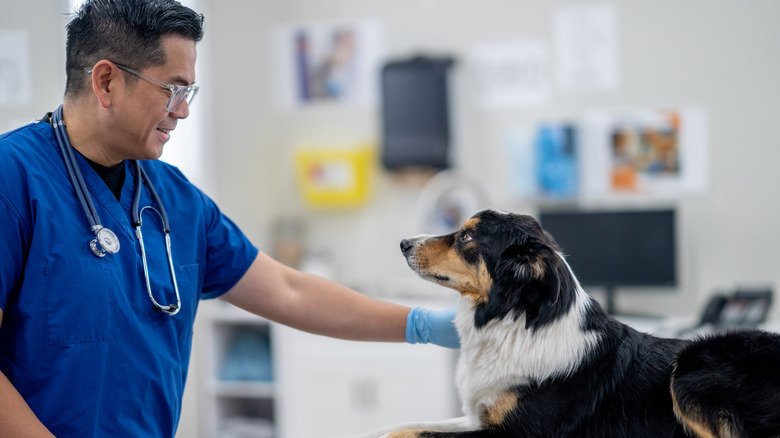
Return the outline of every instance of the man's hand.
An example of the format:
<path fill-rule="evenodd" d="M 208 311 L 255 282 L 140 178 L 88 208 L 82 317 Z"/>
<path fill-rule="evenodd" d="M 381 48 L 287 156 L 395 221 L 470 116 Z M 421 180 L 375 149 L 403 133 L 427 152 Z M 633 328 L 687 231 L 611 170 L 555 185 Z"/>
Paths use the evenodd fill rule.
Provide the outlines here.
<path fill-rule="evenodd" d="M 437 311 L 416 307 L 409 312 L 407 317 L 406 340 L 409 343 L 432 343 L 444 347 L 456 349 L 460 348 L 460 341 L 456 330 L 453 321 L 455 317 L 456 306 L 442 311 Z"/>

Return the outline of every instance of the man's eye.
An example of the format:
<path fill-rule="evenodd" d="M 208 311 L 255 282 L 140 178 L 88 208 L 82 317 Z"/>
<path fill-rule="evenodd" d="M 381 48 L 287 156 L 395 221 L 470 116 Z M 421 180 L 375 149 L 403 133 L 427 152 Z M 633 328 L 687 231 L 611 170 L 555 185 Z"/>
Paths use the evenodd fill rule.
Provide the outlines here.
<path fill-rule="evenodd" d="M 468 242 L 469 242 L 473 239 L 470 233 L 463 233 L 461 236 L 461 241 L 465 243 Z"/>

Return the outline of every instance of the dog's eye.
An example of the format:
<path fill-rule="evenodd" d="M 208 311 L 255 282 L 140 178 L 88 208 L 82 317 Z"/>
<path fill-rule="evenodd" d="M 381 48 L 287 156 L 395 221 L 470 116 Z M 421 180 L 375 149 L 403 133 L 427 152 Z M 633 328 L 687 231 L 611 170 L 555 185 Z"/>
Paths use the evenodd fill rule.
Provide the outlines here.
<path fill-rule="evenodd" d="M 467 232 L 466 232 L 461 235 L 460 240 L 464 243 L 470 242 L 473 239 L 471 234 Z"/>

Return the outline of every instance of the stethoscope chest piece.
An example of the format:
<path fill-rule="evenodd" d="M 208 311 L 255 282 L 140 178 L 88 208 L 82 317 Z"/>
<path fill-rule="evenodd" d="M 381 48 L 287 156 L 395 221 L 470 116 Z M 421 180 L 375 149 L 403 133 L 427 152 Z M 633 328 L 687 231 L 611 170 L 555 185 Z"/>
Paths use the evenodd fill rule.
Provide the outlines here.
<path fill-rule="evenodd" d="M 109 229 L 100 227 L 95 232 L 96 236 L 90 243 L 90 247 L 93 253 L 94 254 L 99 257 L 104 257 L 106 252 L 113 254 L 117 253 L 120 248 L 120 242 L 116 235 Z"/>

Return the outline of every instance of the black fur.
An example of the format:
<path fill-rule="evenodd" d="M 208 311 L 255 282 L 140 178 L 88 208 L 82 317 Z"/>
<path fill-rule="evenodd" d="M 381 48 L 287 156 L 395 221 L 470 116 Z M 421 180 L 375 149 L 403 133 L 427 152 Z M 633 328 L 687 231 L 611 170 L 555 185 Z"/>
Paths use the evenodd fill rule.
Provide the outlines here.
<path fill-rule="evenodd" d="M 484 425 L 482 430 L 467 432 L 417 432 L 415 436 L 434 438 L 503 437 L 686 437 L 686 429 L 675 417 L 672 392 L 677 399 L 684 417 L 698 418 L 712 430 L 713 436 L 758 437 L 780 437 L 780 336 L 758 331 L 716 335 L 700 340 L 662 339 L 638 332 L 612 318 L 594 301 L 590 300 L 581 330 L 598 333 L 600 340 L 571 374 L 504 388 L 518 395 L 517 407 L 498 425 Z M 459 249 L 459 254 L 471 265 L 484 261 L 493 283 L 486 300 L 475 305 L 474 326 L 481 330 L 489 330 L 488 322 L 511 315 L 517 320 L 524 314 L 529 337 L 563 318 L 576 302 L 578 283 L 559 254 L 560 248 L 532 217 L 484 211 L 473 216 L 479 220 L 473 229 L 468 229 L 476 243 Z M 736 435 L 720 435 L 717 424 L 727 424 Z M 459 246 L 456 232 L 451 243 Z"/>
<path fill-rule="evenodd" d="M 778 336 L 759 331 L 742 331 L 728 333 L 703 339 L 691 344 L 680 353 L 673 376 L 675 394 L 681 407 L 697 411 L 701 414 L 703 422 L 710 424 L 730 423 L 738 436 L 761 437 L 780 437 L 780 341 Z"/>
<path fill-rule="evenodd" d="M 509 216 L 487 210 L 473 216 L 481 220 L 474 233 L 478 243 L 479 252 L 487 267 L 494 281 L 488 302 L 479 305 L 476 312 L 475 325 L 480 328 L 493 319 L 500 319 L 512 312 L 516 319 L 525 312 L 526 316 L 526 327 L 535 329 L 553 322 L 568 311 L 573 302 L 574 282 L 562 264 L 556 262 L 557 258 L 554 253 L 558 250 L 557 244 L 541 227 L 536 220 L 528 216 L 513 215 Z M 538 279 L 531 274 L 531 268 L 520 271 L 519 266 L 529 266 L 537 262 L 547 274 Z"/>

